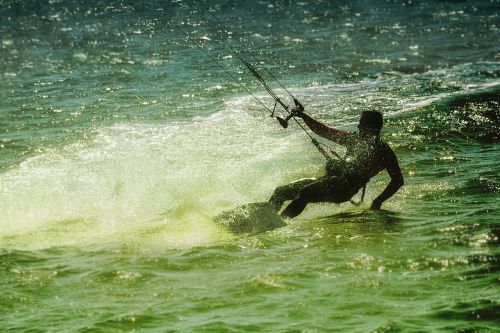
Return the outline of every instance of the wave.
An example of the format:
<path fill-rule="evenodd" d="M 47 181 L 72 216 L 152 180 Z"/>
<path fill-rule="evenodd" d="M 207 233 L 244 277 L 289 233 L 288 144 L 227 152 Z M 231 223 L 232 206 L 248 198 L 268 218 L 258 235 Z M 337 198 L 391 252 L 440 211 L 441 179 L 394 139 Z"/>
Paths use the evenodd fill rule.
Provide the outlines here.
<path fill-rule="evenodd" d="M 497 320 L 500 314 L 500 311 L 495 301 L 491 299 L 481 299 L 477 300 L 465 302 L 460 302 L 450 305 L 448 308 L 437 311 L 434 316 L 442 319 L 451 320 L 460 320 L 476 322 Z"/>
<path fill-rule="evenodd" d="M 500 193 L 500 183 L 489 177 L 479 176 L 480 177 L 475 177 L 468 180 L 464 186 L 459 190 L 466 190 L 468 194 L 472 194 L 477 193 L 477 194 L 492 193 Z"/>
<path fill-rule="evenodd" d="M 490 144 L 500 142 L 500 84 L 489 88 L 470 92 L 463 92 L 447 96 L 434 102 L 428 106 L 417 116 L 415 128 L 411 130 L 411 134 L 416 135 L 430 141 L 438 139 L 446 140 L 454 137 L 471 141 Z"/>
<path fill-rule="evenodd" d="M 484 143 L 495 143 L 500 142 L 500 85 L 483 91 L 476 92 L 454 96 L 445 101 L 442 106 L 449 112 L 445 120 L 451 127 L 449 133 Z"/>

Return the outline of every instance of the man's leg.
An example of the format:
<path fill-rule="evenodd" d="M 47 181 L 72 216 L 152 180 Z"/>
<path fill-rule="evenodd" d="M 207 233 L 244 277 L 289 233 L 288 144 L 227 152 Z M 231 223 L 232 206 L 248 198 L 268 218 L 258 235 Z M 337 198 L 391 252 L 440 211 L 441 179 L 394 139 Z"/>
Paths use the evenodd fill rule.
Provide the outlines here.
<path fill-rule="evenodd" d="M 279 211 L 285 201 L 290 200 L 296 199 L 301 189 L 310 184 L 316 181 L 316 178 L 304 178 L 283 186 L 278 187 L 274 192 L 269 201 L 274 207 L 276 211 Z"/>
<path fill-rule="evenodd" d="M 281 214 L 283 217 L 290 218 L 296 217 L 304 210 L 308 203 L 319 202 L 341 202 L 336 198 L 340 189 L 338 185 L 338 177 L 322 177 L 299 190 L 298 197 L 287 206 Z"/>

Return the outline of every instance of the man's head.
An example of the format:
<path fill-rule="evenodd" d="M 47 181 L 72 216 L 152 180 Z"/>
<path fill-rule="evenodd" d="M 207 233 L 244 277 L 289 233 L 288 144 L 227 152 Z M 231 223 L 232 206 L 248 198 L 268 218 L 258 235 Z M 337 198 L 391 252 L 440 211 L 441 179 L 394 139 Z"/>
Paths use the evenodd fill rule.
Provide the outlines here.
<path fill-rule="evenodd" d="M 364 111 L 361 116 L 359 122 L 358 126 L 360 134 L 365 135 L 380 135 L 380 132 L 383 125 L 383 118 L 381 113 L 377 111 Z"/>

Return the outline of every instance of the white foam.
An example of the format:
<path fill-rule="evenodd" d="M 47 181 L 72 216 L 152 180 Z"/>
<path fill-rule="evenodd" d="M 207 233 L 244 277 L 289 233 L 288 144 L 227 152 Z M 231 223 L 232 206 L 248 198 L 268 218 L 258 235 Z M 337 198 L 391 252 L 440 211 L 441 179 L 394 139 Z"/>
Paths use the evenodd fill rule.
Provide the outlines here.
<path fill-rule="evenodd" d="M 283 130 L 244 99 L 236 99 L 228 103 L 227 108 L 211 116 L 190 121 L 155 125 L 136 125 L 124 124 L 100 128 L 91 140 L 83 140 L 61 148 L 46 150 L 0 176 L 0 210 L 2 214 L 0 221 L 0 236 L 20 243 L 23 236 L 36 246 L 55 246 L 111 238 L 135 237 L 134 233 L 150 227 L 161 232 L 148 238 L 167 244 L 195 245 L 220 236 L 220 230 L 210 227 L 210 218 L 225 209 L 249 202 L 266 200 L 286 173 L 295 173 L 293 165 L 283 166 L 283 157 L 301 148 L 295 141 L 303 139 L 299 132 Z M 297 169 L 307 166 L 307 161 L 298 159 Z M 57 225 L 65 225 L 66 234 L 59 233 Z M 55 228 L 55 232 L 46 232 Z M 48 238 L 54 237 L 52 243 Z"/>

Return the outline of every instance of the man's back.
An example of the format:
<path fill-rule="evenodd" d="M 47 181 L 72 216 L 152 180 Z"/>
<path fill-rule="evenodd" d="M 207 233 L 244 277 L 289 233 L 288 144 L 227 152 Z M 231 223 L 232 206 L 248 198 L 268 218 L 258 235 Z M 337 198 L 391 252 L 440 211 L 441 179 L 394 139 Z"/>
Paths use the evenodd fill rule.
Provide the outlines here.
<path fill-rule="evenodd" d="M 387 169 L 389 174 L 398 172 L 399 168 L 396 156 L 394 152 L 387 143 L 377 138 L 363 138 L 359 137 L 348 149 L 345 158 L 345 164 L 346 176 L 350 178 L 351 181 L 364 184 L 361 187 L 365 184 L 374 176 L 385 169 Z"/>

